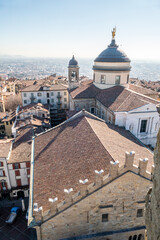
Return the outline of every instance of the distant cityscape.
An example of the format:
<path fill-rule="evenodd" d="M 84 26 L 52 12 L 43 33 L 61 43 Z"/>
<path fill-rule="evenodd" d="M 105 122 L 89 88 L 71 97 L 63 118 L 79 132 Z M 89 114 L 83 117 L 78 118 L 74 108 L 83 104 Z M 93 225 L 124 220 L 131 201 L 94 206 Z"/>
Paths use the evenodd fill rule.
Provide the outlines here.
<path fill-rule="evenodd" d="M 59 75 L 67 76 L 68 58 L 61 59 L 51 58 L 30 58 L 15 56 L 16 57 L 5 56 L 0 57 L 0 77 L 6 79 L 12 77 L 25 80 L 30 79 L 42 79 L 56 73 Z M 160 63 L 155 61 L 146 61 L 134 60 L 131 64 L 132 68 L 131 70 L 130 77 L 139 78 L 140 80 L 153 81 L 160 81 L 160 69 L 159 67 Z M 78 59 L 80 68 L 80 74 L 88 77 L 92 79 L 92 68 L 94 59 Z"/>

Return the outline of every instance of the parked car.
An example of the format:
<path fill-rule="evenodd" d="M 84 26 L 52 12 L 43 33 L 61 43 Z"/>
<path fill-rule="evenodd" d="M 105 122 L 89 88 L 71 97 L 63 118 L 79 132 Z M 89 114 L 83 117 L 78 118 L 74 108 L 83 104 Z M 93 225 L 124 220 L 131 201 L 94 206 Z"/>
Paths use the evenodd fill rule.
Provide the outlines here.
<path fill-rule="evenodd" d="M 8 224 L 12 224 L 16 218 L 19 212 L 20 212 L 20 208 L 18 207 L 13 207 L 11 210 L 10 214 L 5 222 Z"/>

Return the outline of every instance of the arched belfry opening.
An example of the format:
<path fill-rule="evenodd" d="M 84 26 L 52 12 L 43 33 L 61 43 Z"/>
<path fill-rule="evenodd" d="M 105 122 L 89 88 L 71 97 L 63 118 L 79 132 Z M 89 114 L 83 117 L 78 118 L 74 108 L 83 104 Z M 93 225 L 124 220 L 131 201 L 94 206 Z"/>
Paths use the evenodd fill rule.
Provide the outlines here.
<path fill-rule="evenodd" d="M 69 62 L 68 69 L 68 77 L 69 85 L 69 89 L 73 89 L 79 86 L 79 68 L 78 63 L 74 56 L 74 54 L 72 58 Z"/>

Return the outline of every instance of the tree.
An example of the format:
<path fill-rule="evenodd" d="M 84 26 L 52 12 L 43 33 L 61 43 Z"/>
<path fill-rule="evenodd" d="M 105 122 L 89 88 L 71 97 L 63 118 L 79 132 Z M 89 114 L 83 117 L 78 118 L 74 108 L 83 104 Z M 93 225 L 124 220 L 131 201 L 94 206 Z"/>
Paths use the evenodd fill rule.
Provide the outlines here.
<path fill-rule="evenodd" d="M 16 109 L 18 105 L 21 106 L 22 106 L 22 103 L 21 94 L 15 94 L 17 95 L 12 95 L 8 97 L 5 101 L 5 110 L 8 111 L 12 111 L 16 110 Z"/>

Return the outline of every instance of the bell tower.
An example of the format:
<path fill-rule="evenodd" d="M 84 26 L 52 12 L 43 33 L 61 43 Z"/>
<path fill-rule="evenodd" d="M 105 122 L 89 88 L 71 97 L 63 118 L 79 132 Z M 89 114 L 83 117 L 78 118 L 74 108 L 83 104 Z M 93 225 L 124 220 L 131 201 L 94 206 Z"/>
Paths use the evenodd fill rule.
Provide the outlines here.
<path fill-rule="evenodd" d="M 68 69 L 68 77 L 69 85 L 69 89 L 73 89 L 78 87 L 79 85 L 79 68 L 78 63 L 75 58 L 74 56 L 74 54 L 72 58 L 69 62 Z"/>

